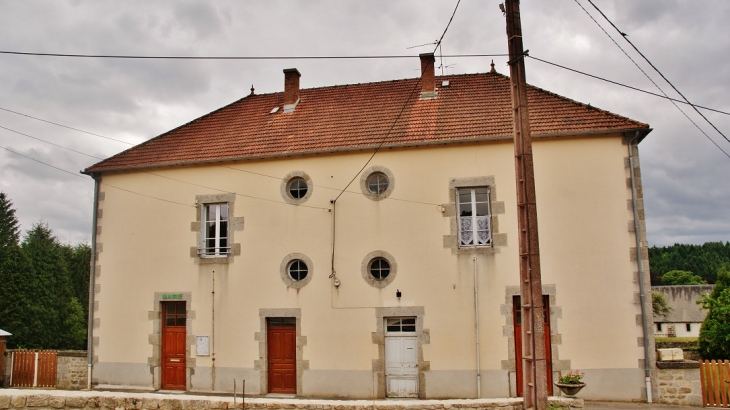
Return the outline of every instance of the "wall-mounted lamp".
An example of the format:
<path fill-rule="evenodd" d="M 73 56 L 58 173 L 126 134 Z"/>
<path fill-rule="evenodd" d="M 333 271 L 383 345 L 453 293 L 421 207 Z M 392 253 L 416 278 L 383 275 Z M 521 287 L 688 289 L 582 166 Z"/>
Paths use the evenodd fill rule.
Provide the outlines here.
<path fill-rule="evenodd" d="M 398 288 L 396 292 L 396 297 L 399 298 L 401 298 L 402 294 L 400 290 Z"/>
<path fill-rule="evenodd" d="M 335 278 L 333 282 L 333 283 L 335 287 L 339 287 L 341 283 L 340 280 Z"/>

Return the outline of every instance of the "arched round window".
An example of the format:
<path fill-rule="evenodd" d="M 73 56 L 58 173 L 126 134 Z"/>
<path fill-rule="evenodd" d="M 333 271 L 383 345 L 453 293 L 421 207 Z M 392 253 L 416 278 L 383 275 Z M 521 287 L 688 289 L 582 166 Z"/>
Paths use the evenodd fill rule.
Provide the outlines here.
<path fill-rule="evenodd" d="M 391 270 L 390 264 L 385 258 L 379 257 L 372 260 L 369 265 L 369 272 L 372 277 L 377 280 L 382 280 L 386 279 L 389 275 Z"/>
<path fill-rule="evenodd" d="M 280 276 L 285 285 L 290 288 L 301 289 L 309 283 L 314 275 L 314 266 L 310 258 L 303 254 L 299 253 L 292 253 L 286 256 L 285 256 L 280 265 Z"/>
<path fill-rule="evenodd" d="M 361 190 L 366 197 L 374 201 L 379 201 L 385 199 L 393 192 L 395 184 L 395 179 L 393 174 L 387 167 L 376 165 L 370 167 L 362 172 L 360 180 L 360 184 Z"/>
<path fill-rule="evenodd" d="M 369 253 L 362 261 L 361 270 L 361 274 L 364 280 L 370 285 L 377 288 L 384 288 L 394 281 L 397 273 L 397 264 L 395 258 L 389 252 L 378 250 Z"/>
<path fill-rule="evenodd" d="M 305 262 L 297 259 L 290 262 L 287 268 L 287 272 L 290 278 L 295 281 L 299 281 L 303 280 L 307 277 L 308 273 L 308 268 Z"/>
<path fill-rule="evenodd" d="M 305 197 L 308 191 L 308 187 L 307 183 L 302 177 L 296 177 L 291 179 L 288 183 L 287 191 L 290 196 L 294 199 L 301 199 Z"/>
<path fill-rule="evenodd" d="M 380 172 L 374 172 L 368 176 L 367 181 L 367 187 L 369 192 L 375 195 L 381 195 L 388 189 L 389 185 L 389 179 L 384 173 Z"/>

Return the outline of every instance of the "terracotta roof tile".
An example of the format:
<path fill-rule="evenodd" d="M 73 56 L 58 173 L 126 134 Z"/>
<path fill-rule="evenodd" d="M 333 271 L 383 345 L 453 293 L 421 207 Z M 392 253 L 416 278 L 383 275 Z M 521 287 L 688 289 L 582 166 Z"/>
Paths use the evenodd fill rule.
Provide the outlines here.
<path fill-rule="evenodd" d="M 88 173 L 135 168 L 277 156 L 376 147 L 387 134 L 384 146 L 396 146 L 476 140 L 510 138 L 512 134 L 510 83 L 508 77 L 494 73 L 436 77 L 437 85 L 448 79 L 449 87 L 440 87 L 437 99 L 420 101 L 420 85 L 416 79 L 304 89 L 299 92 L 301 100 L 293 112 L 283 113 L 283 93 L 251 95 L 87 168 Z M 648 129 L 648 125 L 530 86 L 528 90 L 532 135 L 565 135 Z M 269 113 L 275 106 L 281 108 L 275 113 Z M 401 118 L 393 123 L 402 109 Z"/>

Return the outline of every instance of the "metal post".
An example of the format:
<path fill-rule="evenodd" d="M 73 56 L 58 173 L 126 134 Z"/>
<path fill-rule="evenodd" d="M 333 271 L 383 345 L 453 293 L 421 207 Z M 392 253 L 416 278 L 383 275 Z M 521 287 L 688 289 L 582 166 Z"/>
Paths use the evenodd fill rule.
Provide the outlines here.
<path fill-rule="evenodd" d="M 547 392 L 546 355 L 544 341 L 544 315 L 542 295 L 536 201 L 531 135 L 530 130 L 526 80 L 519 4 L 519 0 L 505 0 L 505 9 L 507 30 L 512 101 L 513 105 L 514 139 L 517 195 L 519 242 L 521 299 L 522 303 L 523 361 L 523 377 L 524 409 L 547 410 Z"/>

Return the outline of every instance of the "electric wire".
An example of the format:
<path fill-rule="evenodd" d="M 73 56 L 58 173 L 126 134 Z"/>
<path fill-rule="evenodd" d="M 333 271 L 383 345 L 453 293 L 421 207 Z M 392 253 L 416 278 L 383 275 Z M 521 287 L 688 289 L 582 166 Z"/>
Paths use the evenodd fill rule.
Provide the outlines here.
<path fill-rule="evenodd" d="M 689 103 L 685 101 L 677 99 L 635 87 L 588 73 L 562 65 L 538 58 L 528 54 L 527 57 L 536 60 L 540 62 L 560 68 L 579 74 L 606 82 L 626 88 L 643 93 L 664 99 L 666 99 L 683 104 L 690 105 L 699 108 L 725 115 L 730 115 L 730 112 L 720 110 L 700 105 Z"/>
<path fill-rule="evenodd" d="M 669 97 L 666 93 L 638 64 L 608 33 L 579 2 L 578 0 L 573 0 L 589 17 L 609 38 L 622 52 L 644 75 L 653 84 L 658 88 L 661 92 L 692 124 L 726 156 L 730 159 L 730 155 L 721 147 L 693 120 Z M 626 35 L 617 29 L 622 36 Z M 591 0 L 587 0 L 592 4 Z M 699 111 L 695 107 L 695 111 Z M 687 101 L 687 103 L 692 104 Z"/>
<path fill-rule="evenodd" d="M 412 59 L 414 55 L 384 55 L 322 56 L 218 56 L 150 56 L 128 55 L 75 54 L 53 53 L 19 52 L 17 51 L 0 51 L 0 54 L 27 56 L 54 57 L 79 58 L 132 59 L 150 60 L 154 59 L 171 60 L 319 60 L 332 59 L 336 60 L 357 59 Z M 509 55 L 501 53 L 499 54 L 460 54 L 444 56 L 444 57 L 455 58 L 488 57 L 504 57 Z"/>
<path fill-rule="evenodd" d="M 126 144 L 131 146 L 136 144 L 128 142 L 97 134 L 86 131 L 68 126 L 47 120 L 36 117 L 26 114 L 11 110 L 6 108 L 0 107 L 0 110 L 4 111 L 36 120 L 76 131 L 94 136 L 118 142 Z"/>
<path fill-rule="evenodd" d="M 105 159 L 79 151 L 42 139 L 20 132 L 0 125 L 0 129 L 3 129 L 23 136 L 39 141 L 67 150 L 86 156 L 97 159 L 101 160 Z"/>
<path fill-rule="evenodd" d="M 264 198 L 254 196 L 217 188 L 178 179 L 158 174 L 153 172 L 141 170 L 140 172 L 166 179 L 182 183 L 204 188 L 220 192 L 229 193 L 233 193 L 238 196 L 265 201 L 288 205 L 292 205 L 285 202 Z M 103 160 L 103 158 L 98 157 L 79 151 L 53 143 L 18 131 L 16 131 L 0 125 L 0 129 L 4 129 L 29 138 L 54 146 L 96 159 Z M 315 209 L 325 210 L 329 210 L 329 208 L 318 207 L 300 204 L 296 206 Z M 32 159 L 29 156 L 25 158 Z M 25 155 L 19 154 L 17 154 L 23 156 Z M 51 166 L 53 165 L 47 164 L 45 164 Z"/>
<path fill-rule="evenodd" d="M 87 180 L 87 177 L 77 173 L 69 171 L 37 159 L 17 152 L 9 148 L 2 146 L 1 147 L 7 151 L 24 158 L 41 164 L 76 177 L 81 178 Z M 189 207 L 194 206 L 162 198 L 152 196 L 144 194 L 123 188 L 119 187 L 106 183 L 101 183 L 106 186 L 123 191 L 137 195 L 161 201 L 184 206 Z"/>
<path fill-rule="evenodd" d="M 692 106 L 697 113 L 729 143 L 730 139 L 723 133 L 692 104 L 689 101 L 666 77 L 628 38 L 627 34 L 618 29 L 618 27 L 595 5 L 592 0 L 587 0 L 604 18 L 632 47 L 675 91 L 691 106 Z"/>

